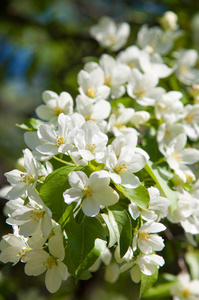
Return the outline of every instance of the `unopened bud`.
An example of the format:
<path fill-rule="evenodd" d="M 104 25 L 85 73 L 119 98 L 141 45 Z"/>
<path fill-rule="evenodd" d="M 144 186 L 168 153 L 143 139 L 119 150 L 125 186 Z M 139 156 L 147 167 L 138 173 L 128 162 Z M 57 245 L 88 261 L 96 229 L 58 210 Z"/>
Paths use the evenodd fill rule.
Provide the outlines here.
<path fill-rule="evenodd" d="M 161 27 L 165 30 L 176 30 L 178 26 L 177 25 L 178 18 L 176 14 L 175 13 L 171 11 L 168 11 L 163 14 L 162 18 L 160 18 L 160 23 Z"/>

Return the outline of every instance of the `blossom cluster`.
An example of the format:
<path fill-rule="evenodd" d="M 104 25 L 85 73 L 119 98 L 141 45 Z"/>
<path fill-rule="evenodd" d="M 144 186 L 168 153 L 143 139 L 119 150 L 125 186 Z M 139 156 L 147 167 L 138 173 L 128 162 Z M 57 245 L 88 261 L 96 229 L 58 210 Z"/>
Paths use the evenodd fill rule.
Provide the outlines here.
<path fill-rule="evenodd" d="M 144 280 L 143 274 L 150 278 L 165 262 L 163 257 L 156 253 L 164 248 L 164 238 L 158 234 L 165 231 L 167 222 L 180 224 L 193 245 L 197 244 L 192 236 L 199 234 L 199 183 L 193 167 L 199 160 L 199 151 L 191 145 L 199 139 L 199 71 L 197 67 L 198 53 L 193 49 L 174 49 L 175 41 L 184 34 L 179 28 L 176 14 L 169 12 L 161 18 L 160 26 L 150 27 L 143 25 L 139 30 L 136 43 L 120 51 L 127 41 L 131 27 L 126 23 L 117 24 L 108 17 L 104 17 L 90 29 L 90 34 L 103 47 L 112 51 L 112 55 L 104 53 L 95 61 L 87 62 L 77 76 L 78 94 L 74 100 L 68 92 L 63 92 L 59 95 L 53 91 L 45 91 L 42 95 L 44 103 L 36 108 L 36 114 L 40 120 L 32 119 L 33 125 L 29 127 L 24 124 L 20 127 L 27 129 L 24 138 L 28 148 L 23 150 L 23 164 L 20 169 L 15 169 L 4 174 L 10 184 L 5 196 L 8 201 L 4 210 L 8 217 L 6 222 L 13 227 L 13 234 L 4 235 L 0 244 L 1 251 L 0 260 L 5 263 L 10 262 L 14 265 L 20 261 L 25 263 L 25 274 L 36 276 L 46 271 L 45 282 L 47 289 L 52 293 L 56 292 L 69 275 L 81 278 L 80 270 L 83 274 L 83 258 L 72 267 L 67 256 L 68 252 L 74 260 L 71 234 L 76 242 L 82 233 L 89 235 L 86 231 L 87 226 L 97 232 L 92 232 L 93 245 L 84 246 L 85 257 L 94 249 L 99 252 L 97 256 L 93 254 L 91 261 L 87 260 L 86 268 L 91 272 L 97 271 L 102 261 L 106 266 L 105 279 L 113 283 L 122 272 L 129 270 L 132 280 L 137 283 Z M 180 87 L 175 91 L 168 85 L 173 82 Z M 152 159 L 154 150 L 158 153 L 156 162 Z M 171 294 L 177 296 L 174 286 Z M 169 182 L 170 186 L 164 183 Z"/>

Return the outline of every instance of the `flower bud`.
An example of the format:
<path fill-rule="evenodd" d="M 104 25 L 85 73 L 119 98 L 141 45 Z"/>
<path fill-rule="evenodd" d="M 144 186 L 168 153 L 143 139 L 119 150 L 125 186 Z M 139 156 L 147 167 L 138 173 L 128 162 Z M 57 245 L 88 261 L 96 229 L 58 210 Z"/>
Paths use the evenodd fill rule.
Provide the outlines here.
<path fill-rule="evenodd" d="M 177 25 L 178 18 L 176 14 L 175 13 L 171 11 L 168 11 L 163 14 L 162 18 L 160 18 L 160 23 L 161 27 L 165 30 L 176 30 L 178 26 Z"/>

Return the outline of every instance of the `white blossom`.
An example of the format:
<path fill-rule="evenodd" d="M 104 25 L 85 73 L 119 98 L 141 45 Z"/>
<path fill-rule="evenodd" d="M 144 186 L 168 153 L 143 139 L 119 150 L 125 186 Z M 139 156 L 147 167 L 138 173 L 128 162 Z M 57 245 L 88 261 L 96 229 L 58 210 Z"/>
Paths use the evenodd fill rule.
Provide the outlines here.
<path fill-rule="evenodd" d="M 170 290 L 171 293 L 173 297 L 173 300 L 195 300 L 199 299 L 199 280 L 196 279 L 192 280 L 191 279 L 189 274 L 187 273 L 179 273 L 177 277 L 178 282 L 173 284 L 173 285 Z"/>
<path fill-rule="evenodd" d="M 135 147 L 137 142 L 137 136 L 134 134 L 130 134 L 125 137 L 118 136 L 111 145 L 108 146 L 105 163 L 105 167 L 109 172 L 110 177 L 116 184 L 120 184 L 127 188 L 135 188 L 139 186 L 140 182 L 138 177 L 133 174 L 141 170 L 145 165 L 148 159 L 148 157 L 143 150 Z M 129 139 L 129 142 L 125 144 L 125 140 Z"/>
<path fill-rule="evenodd" d="M 135 114 L 135 110 L 132 108 L 126 108 L 120 103 L 118 106 L 117 110 L 116 110 L 111 114 L 109 118 L 107 128 L 108 126 L 108 131 L 112 132 L 115 136 L 130 134 L 130 133 L 137 134 L 137 131 L 133 128 L 129 126 L 126 125 L 131 122 Z"/>
<path fill-rule="evenodd" d="M 30 150 L 28 149 L 23 150 L 24 156 L 24 165 L 26 172 L 22 172 L 16 169 L 13 170 L 9 172 L 5 173 L 5 175 L 7 178 L 8 182 L 12 185 L 12 189 L 7 193 L 6 197 L 9 199 L 15 199 L 23 195 L 25 192 L 35 188 L 39 175 L 39 171 L 42 167 L 33 156 Z"/>
<path fill-rule="evenodd" d="M 198 54 L 196 50 L 194 49 L 185 50 L 187 49 L 182 49 L 177 52 L 174 52 L 173 55 L 176 59 L 176 69 L 175 74 L 178 79 L 183 83 L 186 85 L 192 85 L 198 82 L 199 72 L 199 70 L 195 67 L 198 59 Z"/>
<path fill-rule="evenodd" d="M 0 248 L 2 252 L 0 254 L 0 261 L 2 261 L 4 263 L 10 262 L 14 264 L 13 265 L 17 264 L 19 261 L 19 260 L 23 261 L 25 257 L 27 252 L 31 250 L 30 246 L 28 244 L 28 239 L 18 234 L 18 230 L 15 230 L 14 234 L 12 234 L 4 235 L 0 243 Z"/>
<path fill-rule="evenodd" d="M 197 198 L 196 198 L 190 193 L 179 187 L 178 192 L 178 201 L 177 206 L 172 215 L 171 216 L 170 211 L 167 217 L 170 221 L 174 223 L 180 223 L 186 233 L 197 234 L 199 233 L 199 202 Z"/>
<path fill-rule="evenodd" d="M 59 115 L 58 120 L 58 130 L 55 130 L 52 126 L 48 124 L 44 124 L 40 125 L 40 126 L 37 133 L 39 138 L 41 142 L 41 144 L 36 147 L 36 150 L 43 154 L 53 156 L 59 153 L 63 153 L 66 154 L 69 150 L 73 150 L 74 146 L 73 143 L 75 134 L 78 129 L 78 126 L 74 126 L 74 122 L 73 118 L 75 117 L 75 113 L 74 115 L 70 117 L 62 113 L 62 114 Z M 79 125 L 81 125 L 85 122 L 84 117 L 78 114 L 79 121 Z"/>
<path fill-rule="evenodd" d="M 151 221 L 148 222 L 144 223 L 135 234 L 133 238 L 133 248 L 134 252 L 139 246 L 140 251 L 146 254 L 152 253 L 153 249 L 155 251 L 161 251 L 164 247 L 164 242 L 163 238 L 154 233 L 157 233 L 165 230 L 166 228 L 163 224 Z"/>
<path fill-rule="evenodd" d="M 68 204 L 75 202 L 81 201 L 81 206 L 83 211 L 85 215 L 93 217 L 99 213 L 101 205 L 105 206 L 109 206 L 114 204 L 118 202 L 119 197 L 116 191 L 109 186 L 110 182 L 110 178 L 108 172 L 102 170 L 92 173 L 88 179 L 85 173 L 81 171 L 71 172 L 68 177 L 69 183 L 71 188 L 66 190 L 63 195 L 64 201 Z"/>
<path fill-rule="evenodd" d="M 155 52 L 159 53 L 161 55 L 165 55 L 169 53 L 172 48 L 174 44 L 174 42 L 182 33 L 180 30 L 176 31 L 170 31 L 172 30 L 167 31 L 163 31 L 160 27 L 156 26 L 149 28 L 145 23 L 140 29 L 138 33 L 137 39 L 137 43 L 138 45 L 141 49 L 145 49 L 149 54 L 151 54 Z"/>
<path fill-rule="evenodd" d="M 134 46 L 127 47 L 126 49 L 120 52 L 119 53 L 117 56 L 117 61 L 121 63 L 125 64 L 131 68 L 131 69 L 135 68 L 140 69 L 140 65 L 139 61 L 140 51 L 141 51 L 138 47 L 134 45 Z"/>
<path fill-rule="evenodd" d="M 158 82 L 158 77 L 153 73 L 149 73 L 143 74 L 137 69 L 132 69 L 129 77 L 129 81 L 127 87 L 127 92 L 130 97 L 136 100 L 137 103 L 143 106 L 153 106 L 158 98 L 166 91 L 162 88 L 157 86 Z"/>
<path fill-rule="evenodd" d="M 90 72 L 84 71 L 86 70 L 81 70 L 78 74 L 78 78 L 79 90 L 80 94 L 85 96 L 89 98 L 94 102 L 99 101 L 97 100 L 107 99 L 110 93 L 110 88 L 104 83 L 105 81 L 105 75 L 103 71 L 100 67 L 97 67 Z"/>
<path fill-rule="evenodd" d="M 157 53 L 153 53 L 150 55 L 146 50 L 145 52 L 144 50 L 140 52 L 139 59 L 140 66 L 143 72 L 146 73 L 153 73 L 159 78 L 164 78 L 170 76 L 173 72 L 174 71 L 171 67 L 170 69 L 166 64 L 164 64 L 163 60 L 159 54 Z"/>
<path fill-rule="evenodd" d="M 43 104 L 37 107 L 36 110 L 38 117 L 44 120 L 53 122 L 54 120 L 55 122 L 60 113 L 64 113 L 66 115 L 72 115 L 73 111 L 73 100 L 70 94 L 66 92 L 62 92 L 59 96 L 54 92 L 50 91 L 44 91 L 42 95 L 43 100 L 45 104 Z"/>
<path fill-rule="evenodd" d="M 194 141 L 198 140 L 199 136 L 199 104 L 197 104 L 193 105 L 189 104 L 184 107 L 184 108 L 182 120 L 182 125 L 186 133 L 190 140 Z"/>
<path fill-rule="evenodd" d="M 25 261 L 26 262 L 25 269 L 25 273 L 30 276 L 38 276 L 46 271 L 45 278 L 45 284 L 48 290 L 52 293 L 56 292 L 61 286 L 62 280 L 66 280 L 68 276 L 68 271 L 66 266 L 63 261 L 65 254 L 63 242 L 63 236 L 61 236 L 52 243 L 48 243 L 49 253 L 44 250 L 40 249 L 34 249 L 29 251 L 26 256 Z"/>
<path fill-rule="evenodd" d="M 160 98 L 156 101 L 155 106 L 155 114 L 157 119 L 159 119 L 163 118 L 165 122 L 169 123 L 173 123 L 178 121 L 181 118 L 184 111 L 184 107 L 182 102 L 180 100 L 182 97 L 183 96 L 181 92 L 175 91 L 170 91 L 160 96 Z"/>
<path fill-rule="evenodd" d="M 74 138 L 74 143 L 77 149 L 77 151 L 81 156 L 84 160 L 88 161 L 96 159 L 97 161 L 103 158 L 105 154 L 106 146 L 108 139 L 107 135 L 100 131 L 100 130 L 96 124 L 92 121 L 88 121 L 82 125 L 80 129 L 79 128 Z"/>
<path fill-rule="evenodd" d="M 100 100 L 95 103 L 89 98 L 82 95 L 78 95 L 76 99 L 76 109 L 79 114 L 83 115 L 86 121 L 91 120 L 95 122 L 98 126 L 101 129 L 105 129 L 107 126 L 107 122 L 105 122 L 105 118 L 106 120 L 109 116 L 111 111 L 111 106 L 109 102 L 105 100 Z"/>
<path fill-rule="evenodd" d="M 125 91 L 125 86 L 123 85 L 127 82 L 130 72 L 130 68 L 124 64 L 121 63 L 117 61 L 111 56 L 107 54 L 103 54 L 100 59 L 99 62 L 100 66 L 104 72 L 105 76 L 105 80 L 104 84 L 110 87 L 111 91 L 110 91 L 112 98 L 118 98 L 124 95 Z"/>
<path fill-rule="evenodd" d="M 185 132 L 178 135 L 178 136 L 171 140 L 169 144 L 165 146 L 165 149 L 160 149 L 163 154 L 166 158 L 168 164 L 169 164 L 170 168 L 176 171 L 180 171 L 187 170 L 188 167 L 185 165 L 190 165 L 196 163 L 199 159 L 199 150 L 192 148 L 185 148 L 186 142 L 187 140 Z"/>
<path fill-rule="evenodd" d="M 125 23 L 125 22 L 117 24 L 110 18 L 108 17 L 103 17 L 99 20 L 99 24 L 95 25 L 90 28 L 90 34 L 93 38 L 97 40 L 99 44 L 103 47 L 108 48 L 113 51 L 116 51 L 120 49 L 126 42 L 128 38 L 130 32 L 130 28 L 129 24 Z"/>
<path fill-rule="evenodd" d="M 35 191 L 35 193 L 28 197 L 28 204 L 25 205 L 23 204 L 14 211 L 6 221 L 8 224 L 15 225 L 20 225 L 20 234 L 25 236 L 26 238 L 35 232 L 40 222 L 41 222 L 41 228 L 42 232 L 45 237 L 48 237 L 50 233 L 52 228 L 52 224 L 51 220 L 52 214 L 50 210 L 47 206 L 45 206 L 43 202 L 37 193 Z"/>

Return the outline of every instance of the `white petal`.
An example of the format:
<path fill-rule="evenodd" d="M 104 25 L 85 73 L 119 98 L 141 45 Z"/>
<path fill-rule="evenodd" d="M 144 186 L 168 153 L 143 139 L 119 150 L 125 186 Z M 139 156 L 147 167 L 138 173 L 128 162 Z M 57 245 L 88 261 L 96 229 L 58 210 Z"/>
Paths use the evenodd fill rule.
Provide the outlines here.
<path fill-rule="evenodd" d="M 92 197 L 88 197 L 90 198 L 86 198 L 83 202 L 82 205 L 82 209 L 85 215 L 88 216 L 93 217 L 97 215 L 99 213 L 100 209 L 100 202 L 96 199 Z"/>
<path fill-rule="evenodd" d="M 128 172 L 122 173 L 120 171 L 120 175 L 122 182 L 121 180 L 121 185 L 122 185 L 127 188 L 129 188 L 129 189 L 138 187 L 140 184 L 139 178 L 133 174 L 127 171 Z"/>
<path fill-rule="evenodd" d="M 59 267 L 55 265 L 53 265 L 52 268 L 47 270 L 45 277 L 45 282 L 46 288 L 47 288 L 49 292 L 54 293 L 60 288 L 62 281 L 62 277 L 59 270 Z"/>

